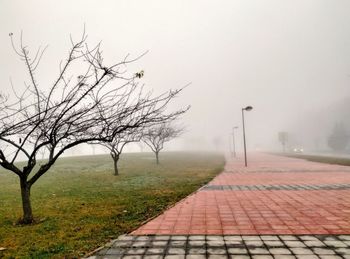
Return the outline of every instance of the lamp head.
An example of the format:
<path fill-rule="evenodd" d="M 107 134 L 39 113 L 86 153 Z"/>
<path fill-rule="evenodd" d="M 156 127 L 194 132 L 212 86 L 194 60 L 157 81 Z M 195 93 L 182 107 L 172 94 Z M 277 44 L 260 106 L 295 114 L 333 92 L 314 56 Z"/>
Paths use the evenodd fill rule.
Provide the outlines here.
<path fill-rule="evenodd" d="M 243 110 L 250 111 L 254 108 L 252 106 L 248 106 L 244 108 L 243 109 Z"/>

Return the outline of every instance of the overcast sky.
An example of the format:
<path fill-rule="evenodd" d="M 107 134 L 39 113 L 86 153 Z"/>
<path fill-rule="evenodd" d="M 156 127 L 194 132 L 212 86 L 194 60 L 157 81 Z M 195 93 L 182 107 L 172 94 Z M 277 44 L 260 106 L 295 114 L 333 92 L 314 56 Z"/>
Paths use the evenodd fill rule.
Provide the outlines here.
<path fill-rule="evenodd" d="M 118 61 L 129 53 L 134 56 L 149 51 L 132 69 L 145 69 L 144 81 L 148 88 L 160 93 L 171 88 L 178 88 L 188 83 L 193 82 L 176 101 L 178 106 L 189 104 L 193 107 L 182 119 L 188 130 L 185 137 L 202 136 L 210 140 L 219 135 L 226 141 L 232 126 L 241 126 L 241 108 L 247 105 L 253 106 L 254 110 L 246 114 L 249 147 L 268 147 L 277 142 L 277 132 L 286 129 L 303 114 L 323 109 L 349 95 L 350 75 L 350 0 L 275 0 L 179 1 L 130 1 L 86 1 L 65 0 L 57 1 L 28 1 L 0 0 L 0 66 L 0 90 L 5 91 L 10 88 L 9 79 L 10 75 L 16 87 L 20 88 L 27 77 L 24 67 L 12 50 L 8 34 L 12 32 L 17 39 L 22 29 L 26 45 L 34 50 L 40 45 L 50 45 L 38 71 L 39 84 L 43 87 L 53 81 L 58 71 L 58 62 L 66 56 L 69 46 L 69 34 L 78 39 L 85 24 L 89 42 L 93 44 L 101 41 L 106 61 Z"/>

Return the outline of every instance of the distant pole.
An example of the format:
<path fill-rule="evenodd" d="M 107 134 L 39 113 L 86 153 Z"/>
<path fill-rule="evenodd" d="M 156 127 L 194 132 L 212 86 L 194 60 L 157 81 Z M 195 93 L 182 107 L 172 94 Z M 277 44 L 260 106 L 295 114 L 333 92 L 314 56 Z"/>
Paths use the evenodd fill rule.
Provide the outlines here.
<path fill-rule="evenodd" d="M 249 111 L 253 109 L 252 106 L 248 106 L 244 108 L 242 108 L 242 117 L 243 133 L 244 149 L 245 165 L 246 168 L 247 166 L 247 161 L 246 146 L 245 128 L 244 112 L 245 111 Z"/>
<path fill-rule="evenodd" d="M 233 157 L 236 157 L 236 153 L 235 142 L 235 137 L 234 130 L 238 128 L 237 126 L 235 127 L 233 127 L 232 130 L 232 134 L 233 148 Z"/>

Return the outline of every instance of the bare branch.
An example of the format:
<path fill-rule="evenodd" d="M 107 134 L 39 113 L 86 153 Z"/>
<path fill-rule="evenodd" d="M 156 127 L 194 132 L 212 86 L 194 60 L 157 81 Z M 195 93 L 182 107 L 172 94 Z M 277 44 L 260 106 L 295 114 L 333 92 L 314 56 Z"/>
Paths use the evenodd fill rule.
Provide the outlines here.
<path fill-rule="evenodd" d="M 138 82 L 143 76 L 143 71 L 136 73 L 128 72 L 126 65 L 136 61 L 146 54 L 146 52 L 134 59 L 130 59 L 128 54 L 123 61 L 112 64 L 105 64 L 99 44 L 90 49 L 86 43 L 87 36 L 85 30 L 80 38 L 76 43 L 71 36 L 72 46 L 65 61 L 60 61 L 60 70 L 50 87 L 44 88 L 39 85 L 36 80 L 38 66 L 46 49 L 39 48 L 32 60 L 28 48 L 24 45 L 22 33 L 19 48 L 15 46 L 12 36 L 11 41 L 13 49 L 24 63 L 29 76 L 29 83 L 25 83 L 26 87 L 22 94 L 14 90 L 11 102 L 4 95 L 0 95 L 0 142 L 8 149 L 0 148 L 0 165 L 20 177 L 21 187 L 29 189 L 41 176 L 45 174 L 65 151 L 83 143 L 102 143 L 119 157 L 124 147 L 130 142 L 139 141 L 146 127 L 150 127 L 160 123 L 170 122 L 188 110 L 188 107 L 171 112 L 167 112 L 167 106 L 183 89 L 175 90 L 156 96 L 151 92 L 144 92 L 144 86 Z M 25 165 L 21 170 L 14 165 L 22 152 L 26 158 Z M 38 156 L 48 151 L 48 160 L 35 167 Z M 29 223 L 33 217 L 24 217 Z M 32 214 L 24 208 L 24 214 Z M 19 139 L 18 143 L 12 139 Z"/>

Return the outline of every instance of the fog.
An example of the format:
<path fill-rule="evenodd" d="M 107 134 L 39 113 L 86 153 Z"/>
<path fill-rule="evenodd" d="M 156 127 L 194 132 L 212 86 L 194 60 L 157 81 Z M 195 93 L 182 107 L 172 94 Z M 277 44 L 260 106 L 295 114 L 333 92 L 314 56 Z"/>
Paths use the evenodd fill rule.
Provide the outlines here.
<path fill-rule="evenodd" d="M 24 43 L 34 52 L 39 45 L 50 45 L 37 72 L 40 87 L 51 86 L 58 71 L 59 62 L 64 59 L 70 46 L 69 34 L 78 39 L 85 25 L 89 41 L 92 45 L 101 41 L 106 62 L 120 60 L 128 53 L 135 57 L 147 51 L 146 55 L 129 68 L 136 71 L 143 69 L 145 73 L 143 80 L 145 87 L 159 93 L 191 83 L 169 109 L 191 105 L 191 109 L 180 119 L 187 132 L 180 138 L 168 144 L 168 150 L 217 149 L 228 150 L 231 142 L 230 136 L 233 126 L 239 127 L 236 131 L 236 143 L 238 151 L 242 149 L 242 108 L 251 105 L 253 110 L 245 113 L 248 149 L 279 150 L 278 132 L 285 131 L 289 133 L 290 146 L 299 145 L 311 151 L 328 149 L 327 140 L 337 122 L 342 122 L 350 132 L 350 121 L 348 116 L 350 96 L 349 92 L 350 78 L 350 0 L 281 0 L 163 1 L 66 1 L 25 1 L 1 0 L 0 5 L 0 66 L 0 91 L 11 91 L 10 76 L 16 89 L 23 89 L 23 81 L 28 79 L 24 65 L 12 50 L 9 33 L 13 33 L 17 41 L 22 30 Z M 77 151 L 72 150 L 71 154 L 92 153 L 91 147 L 83 146 Z M 138 151 L 139 146 L 130 146 L 129 151 Z M 94 152 L 104 152 L 99 147 Z"/>

